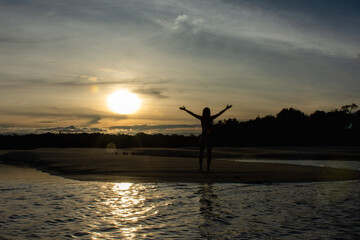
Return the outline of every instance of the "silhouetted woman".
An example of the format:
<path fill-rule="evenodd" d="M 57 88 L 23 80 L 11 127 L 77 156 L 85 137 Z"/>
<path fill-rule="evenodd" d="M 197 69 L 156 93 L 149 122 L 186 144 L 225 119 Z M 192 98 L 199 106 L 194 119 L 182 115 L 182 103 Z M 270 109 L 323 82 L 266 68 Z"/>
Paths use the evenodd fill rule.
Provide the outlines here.
<path fill-rule="evenodd" d="M 218 114 L 211 116 L 211 112 L 209 108 L 208 107 L 204 107 L 202 116 L 195 114 L 184 107 L 180 107 L 180 110 L 184 110 L 185 111 L 194 117 L 200 120 L 201 122 L 202 129 L 202 133 L 200 137 L 200 148 L 199 165 L 199 169 L 201 172 L 202 168 L 202 163 L 205 145 L 207 148 L 207 170 L 209 173 L 210 169 L 211 159 L 211 155 L 213 140 L 213 120 L 220 116 L 222 114 L 228 109 L 232 107 L 232 105 L 227 105 L 226 108 L 219 112 Z"/>

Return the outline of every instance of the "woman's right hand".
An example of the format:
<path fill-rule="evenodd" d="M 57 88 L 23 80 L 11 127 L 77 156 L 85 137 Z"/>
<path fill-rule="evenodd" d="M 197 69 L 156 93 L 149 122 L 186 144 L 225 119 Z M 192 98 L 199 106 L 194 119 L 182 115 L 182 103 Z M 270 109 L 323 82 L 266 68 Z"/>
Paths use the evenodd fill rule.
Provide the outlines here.
<path fill-rule="evenodd" d="M 185 110 L 187 109 L 183 106 L 183 107 L 178 108 L 181 110 Z"/>

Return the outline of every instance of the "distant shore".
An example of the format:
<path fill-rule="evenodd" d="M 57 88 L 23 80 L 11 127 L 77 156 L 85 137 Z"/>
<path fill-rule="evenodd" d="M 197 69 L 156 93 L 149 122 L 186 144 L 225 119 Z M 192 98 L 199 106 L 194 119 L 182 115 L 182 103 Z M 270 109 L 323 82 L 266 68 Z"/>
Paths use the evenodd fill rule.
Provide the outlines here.
<path fill-rule="evenodd" d="M 334 159 L 341 160 L 360 160 L 360 149 L 353 147 L 306 147 L 302 148 L 282 147 L 258 147 L 256 148 L 216 148 L 213 154 L 214 158 L 212 162 L 210 173 L 198 171 L 198 150 L 194 148 L 144 148 L 122 149 L 76 148 L 47 148 L 31 150 L 0 151 L 0 161 L 9 164 L 27 165 L 52 174 L 78 180 L 125 182 L 190 182 L 199 183 L 204 182 L 215 183 L 267 183 L 351 180 L 360 179 L 360 171 L 339 169 L 323 167 L 302 166 L 270 163 L 248 163 L 231 161 L 231 158 L 244 159 L 308 159 L 319 160 L 323 159 L 330 160 Z M 206 166 L 206 157 L 204 163 L 204 170 Z"/>

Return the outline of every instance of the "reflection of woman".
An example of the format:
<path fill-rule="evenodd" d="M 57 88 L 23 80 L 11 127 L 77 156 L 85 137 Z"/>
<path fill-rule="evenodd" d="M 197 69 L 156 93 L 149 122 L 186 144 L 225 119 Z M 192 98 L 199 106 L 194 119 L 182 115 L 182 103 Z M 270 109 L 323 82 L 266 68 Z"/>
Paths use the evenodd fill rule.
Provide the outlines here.
<path fill-rule="evenodd" d="M 213 139 L 213 120 L 220 116 L 223 113 L 228 109 L 232 107 L 232 105 L 227 105 L 226 108 L 219 112 L 218 114 L 211 116 L 211 112 L 209 108 L 208 107 L 204 107 L 202 116 L 195 114 L 184 107 L 180 107 L 180 110 L 183 110 L 201 121 L 202 131 L 202 133 L 200 139 L 200 148 L 199 167 L 200 172 L 202 169 L 202 164 L 204 149 L 206 145 L 207 149 L 207 170 L 209 173 L 211 161 L 211 155 Z"/>

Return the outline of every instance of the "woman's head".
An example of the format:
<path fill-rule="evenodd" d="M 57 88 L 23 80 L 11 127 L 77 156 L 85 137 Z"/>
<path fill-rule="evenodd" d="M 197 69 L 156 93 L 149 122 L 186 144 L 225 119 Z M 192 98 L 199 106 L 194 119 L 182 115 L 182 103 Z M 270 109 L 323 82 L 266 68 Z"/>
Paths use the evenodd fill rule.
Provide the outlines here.
<path fill-rule="evenodd" d="M 206 106 L 203 110 L 203 112 L 202 116 L 205 117 L 210 117 L 211 113 L 210 109 L 207 107 Z"/>

